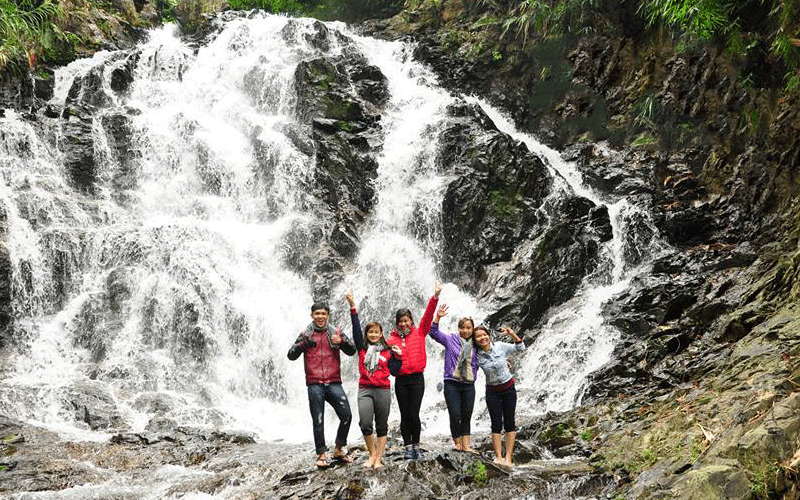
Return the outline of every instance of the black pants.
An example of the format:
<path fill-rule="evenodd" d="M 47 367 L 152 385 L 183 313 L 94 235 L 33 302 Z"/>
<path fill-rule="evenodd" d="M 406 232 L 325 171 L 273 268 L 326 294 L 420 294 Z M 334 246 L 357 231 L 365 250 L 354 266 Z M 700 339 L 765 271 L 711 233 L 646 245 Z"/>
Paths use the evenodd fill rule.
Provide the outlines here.
<path fill-rule="evenodd" d="M 476 392 L 473 383 L 462 383 L 450 380 L 444 380 L 444 395 L 449 415 L 451 435 L 454 439 L 471 434 L 471 425 L 470 423 L 473 411 Z"/>
<path fill-rule="evenodd" d="M 395 387 L 395 391 L 401 417 L 400 426 L 403 439 L 405 445 L 414 444 L 419 444 L 421 430 L 420 411 L 425 387 L 423 373 L 413 373 L 415 374 L 404 375 L 396 377 Z"/>
<path fill-rule="evenodd" d="M 486 394 L 486 402 L 491 421 L 491 432 L 497 434 L 501 433 L 504 428 L 506 432 L 516 431 L 515 420 L 515 412 L 517 397 L 515 386 L 513 384 L 508 388 L 500 392 L 490 389 L 487 385 Z"/>

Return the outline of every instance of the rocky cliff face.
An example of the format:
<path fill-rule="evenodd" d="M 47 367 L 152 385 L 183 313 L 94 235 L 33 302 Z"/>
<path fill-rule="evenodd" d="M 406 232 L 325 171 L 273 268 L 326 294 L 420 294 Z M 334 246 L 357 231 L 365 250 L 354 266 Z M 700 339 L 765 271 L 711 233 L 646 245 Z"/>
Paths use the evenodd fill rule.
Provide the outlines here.
<path fill-rule="evenodd" d="M 654 263 L 651 271 L 635 279 L 632 288 L 605 305 L 605 317 L 624 333 L 612 362 L 594 374 L 582 408 L 533 425 L 530 431 L 556 454 L 586 453 L 599 466 L 621 478 L 619 492 L 629 498 L 797 498 L 797 484 L 791 465 L 800 444 L 796 416 L 791 416 L 798 386 L 795 360 L 800 353 L 796 315 L 797 212 L 798 94 L 775 90 L 780 84 L 753 69 L 752 61 L 726 53 L 711 43 L 677 52 L 668 33 L 648 29 L 623 3 L 599 14 L 603 22 L 591 26 L 592 34 L 529 42 L 522 49 L 504 41 L 496 28 L 466 29 L 487 13 L 455 0 L 435 9 L 430 2 L 417 2 L 413 11 L 365 27 L 370 32 L 393 36 L 409 32 L 419 40 L 416 55 L 429 63 L 450 86 L 476 92 L 508 110 L 518 124 L 564 151 L 564 157 L 577 163 L 587 183 L 609 196 L 631 195 L 649 207 L 660 232 L 673 249 Z M 538 296 L 521 289 L 511 302 L 519 304 Z M 603 139 L 620 152 L 612 158 L 595 141 Z M 740 74 L 756 75 L 744 86 Z"/>

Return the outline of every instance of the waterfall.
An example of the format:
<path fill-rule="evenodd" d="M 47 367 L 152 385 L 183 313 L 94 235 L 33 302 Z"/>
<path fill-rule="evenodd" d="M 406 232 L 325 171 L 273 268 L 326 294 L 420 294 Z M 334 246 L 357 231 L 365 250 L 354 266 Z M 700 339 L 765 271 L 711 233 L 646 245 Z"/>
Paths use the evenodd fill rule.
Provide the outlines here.
<path fill-rule="evenodd" d="M 437 249 L 441 235 L 435 230 L 416 237 L 411 229 L 441 227 L 441 202 L 449 177 L 435 168 L 436 137 L 446 118 L 446 107 L 458 98 L 439 87 L 432 72 L 412 59 L 409 45 L 354 35 L 343 24 L 331 23 L 324 51 L 309 41 L 313 21 L 257 15 L 229 20 L 207 45 L 194 49 L 179 39 L 172 25 L 154 31 L 139 49 L 130 89 L 122 94 L 111 89 L 112 73 L 130 61 L 128 52 L 102 52 L 58 70 L 54 104 L 81 103 L 87 96 L 70 92 L 77 78 L 100 74 L 104 96 L 91 121 L 97 189 L 91 194 L 72 189 L 63 167 L 64 146 L 71 137 L 62 130 L 35 129 L 13 112 L 1 118 L 0 194 L 10 229 L 7 240 L 14 268 L 14 338 L 18 351 L 0 387 L 0 410 L 73 437 L 104 440 L 113 429 L 140 431 L 164 418 L 178 424 L 244 429 L 267 441 L 310 442 L 308 412 L 302 364 L 285 358 L 289 345 L 310 320 L 311 284 L 285 262 L 295 246 L 308 243 L 314 215 L 308 210 L 314 157 L 297 137 L 310 132 L 295 116 L 294 72 L 299 62 L 321 54 L 343 54 L 342 35 L 388 78 L 390 97 L 381 117 L 384 141 L 377 160 L 376 205 L 366 220 L 357 256 L 331 294 L 332 320 L 350 333 L 344 294 L 355 292 L 362 321 L 380 321 L 388 334 L 396 307 L 409 307 L 418 321 L 436 282 Z M 497 126 L 546 160 L 556 180 L 553 197 L 570 191 L 609 207 L 615 238 L 603 247 L 602 263 L 573 299 L 550 312 L 537 340 L 520 361 L 519 372 L 525 413 L 567 409 L 580 402 L 585 376 L 608 360 L 617 334 L 603 322 L 599 306 L 628 285 L 628 280 L 658 252 L 660 243 L 645 213 L 625 200 L 606 200 L 582 185 L 575 168 L 530 136 L 518 132 L 500 112 L 478 100 Z M 441 408 L 442 347 L 429 341 L 424 433 L 447 435 L 447 415 Z M 459 316 L 472 316 L 478 324 L 487 314 L 482 303 L 452 284 L 445 284 L 442 299 L 452 311 L 441 328 L 453 332 Z M 88 426 L 77 417 L 70 401 L 88 392 L 105 402 L 107 424 Z M 344 357 L 345 386 L 355 407 L 356 360 Z M 113 135 L 121 130 L 130 137 L 130 149 L 122 159 Z M 633 236 L 632 226 L 651 228 L 650 235 Z M 351 441 L 359 439 L 358 425 L 351 426 Z M 246 84 L 257 73 L 261 86 Z"/>

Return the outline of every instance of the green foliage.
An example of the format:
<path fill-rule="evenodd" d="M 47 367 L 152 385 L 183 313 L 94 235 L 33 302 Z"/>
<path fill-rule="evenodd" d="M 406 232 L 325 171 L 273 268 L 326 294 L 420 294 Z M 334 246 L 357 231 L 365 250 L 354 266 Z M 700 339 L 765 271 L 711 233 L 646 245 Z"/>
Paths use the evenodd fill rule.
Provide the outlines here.
<path fill-rule="evenodd" d="M 749 467 L 749 473 L 751 481 L 751 492 L 754 498 L 758 500 L 766 500 L 771 498 L 771 490 L 774 490 L 775 477 L 779 469 L 775 464 L 766 464 L 754 467 Z"/>
<path fill-rule="evenodd" d="M 474 484 L 480 487 L 482 487 L 486 485 L 488 481 L 488 475 L 486 466 L 480 460 L 476 460 L 468 466 L 466 473 L 469 476 L 471 476 Z"/>
<path fill-rule="evenodd" d="M 693 438 L 692 442 L 689 455 L 690 461 L 694 462 L 698 459 L 702 451 L 701 448 L 701 444 L 699 440 Z"/>
<path fill-rule="evenodd" d="M 62 8 L 51 0 L 45 0 L 41 3 L 34 0 L 0 0 L 0 68 L 4 67 L 11 62 L 20 62 L 32 54 L 47 53 L 57 48 L 62 44 L 72 45 L 76 39 L 75 35 L 63 32 L 55 23 L 57 19 L 64 15 Z"/>
<path fill-rule="evenodd" d="M 583 440 L 588 442 L 593 440 L 595 438 L 597 434 L 595 429 L 589 429 L 587 428 L 581 433 L 581 437 Z"/>
<path fill-rule="evenodd" d="M 665 26 L 676 30 L 683 35 L 678 43 L 682 46 L 686 44 L 686 36 L 699 38 L 706 41 L 716 39 L 725 41 L 729 52 L 735 54 L 746 54 L 757 47 L 760 40 L 764 40 L 769 45 L 772 54 L 790 68 L 800 67 L 800 39 L 793 37 L 797 35 L 800 18 L 800 0 L 781 0 L 772 2 L 773 7 L 766 18 L 758 28 L 759 33 L 742 33 L 742 25 L 746 24 L 748 14 L 755 6 L 745 6 L 733 0 L 646 0 L 639 6 L 639 12 L 647 21 L 650 26 Z M 766 0 L 758 0 L 761 5 L 767 4 Z"/>
<path fill-rule="evenodd" d="M 7 470 L 7 466 L 3 465 L 0 465 L 0 472 L 3 472 Z"/>
<path fill-rule="evenodd" d="M 739 121 L 740 121 L 739 133 L 751 136 L 757 135 L 761 128 L 761 114 L 758 109 L 745 109 L 742 113 Z"/>
<path fill-rule="evenodd" d="M 788 93 L 796 91 L 800 86 L 800 74 L 797 72 L 788 72 L 784 77 L 785 84 L 784 85 L 784 90 Z"/>
<path fill-rule="evenodd" d="M 156 8 L 161 19 L 167 22 L 176 22 L 176 16 L 175 9 L 178 3 L 178 0 L 156 0 Z"/>
<path fill-rule="evenodd" d="M 303 7 L 302 15 L 306 15 L 324 20 L 339 20 L 347 22 L 360 22 L 367 19 L 391 17 L 399 12 L 403 7 L 403 0 L 298 0 Z M 292 0 L 274 0 L 279 2 Z"/>
<path fill-rule="evenodd" d="M 494 61 L 498 61 L 502 60 L 503 56 L 502 55 L 498 50 L 494 50 L 492 53 L 492 58 Z"/>
<path fill-rule="evenodd" d="M 654 137 L 645 134 L 640 136 L 631 143 L 631 146 L 635 148 L 638 147 L 643 147 L 651 145 L 656 143 L 658 141 Z"/>
<path fill-rule="evenodd" d="M 729 14 L 731 5 L 729 0 L 647 0 L 639 5 L 643 15 L 651 26 L 655 25 L 664 24 L 695 35 L 707 40 L 733 26 Z"/>
<path fill-rule="evenodd" d="M 558 37 L 573 31 L 579 25 L 581 33 L 591 31 L 590 23 L 586 21 L 600 5 L 600 0 L 523 0 L 506 11 L 504 7 L 497 2 L 489 0 L 473 0 L 468 6 L 474 11 L 490 11 L 493 15 L 484 16 L 473 24 L 473 28 L 488 25 L 500 25 L 502 29 L 501 35 L 502 39 L 520 41 L 524 45 L 532 36 L 536 35 L 546 38 Z"/>
<path fill-rule="evenodd" d="M 227 0 L 231 9 L 240 10 L 261 9 L 273 13 L 298 14 L 302 13 L 306 10 L 306 6 L 295 0 Z"/>

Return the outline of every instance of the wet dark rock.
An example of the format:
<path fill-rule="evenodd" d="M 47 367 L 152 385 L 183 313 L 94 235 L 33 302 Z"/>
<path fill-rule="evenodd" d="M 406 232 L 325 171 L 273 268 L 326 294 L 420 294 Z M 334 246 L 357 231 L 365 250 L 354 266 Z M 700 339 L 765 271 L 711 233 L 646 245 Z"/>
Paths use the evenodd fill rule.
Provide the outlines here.
<path fill-rule="evenodd" d="M 12 264 L 10 252 L 6 243 L 8 235 L 8 223 L 6 207 L 0 204 L 0 349 L 11 343 L 11 337 L 10 339 L 13 314 L 12 302 Z"/>
<path fill-rule="evenodd" d="M 36 98 L 42 101 L 48 101 L 53 98 L 55 83 L 54 71 L 49 68 L 42 68 L 33 75 L 32 74 L 33 82 L 33 93 Z"/>
<path fill-rule="evenodd" d="M 639 151 L 615 152 L 597 143 L 578 143 L 564 150 L 562 157 L 567 161 L 572 161 L 582 174 L 583 181 L 589 186 L 598 191 L 616 197 L 628 197 L 643 194 L 652 194 L 654 190 L 653 181 L 650 176 L 653 171 L 653 158 L 651 153 Z"/>
<path fill-rule="evenodd" d="M 102 382 L 95 381 L 80 381 L 69 387 L 64 395 L 64 405 L 66 410 L 72 412 L 76 421 L 85 423 L 91 430 L 110 429 L 123 429 L 127 426 L 114 401 Z"/>
<path fill-rule="evenodd" d="M 94 193 L 97 174 L 94 147 L 94 141 L 92 133 L 93 118 L 88 109 L 75 106 L 69 106 L 63 110 L 61 125 L 63 136 L 61 142 L 61 148 L 63 152 L 65 167 L 74 186 L 81 191 L 88 193 Z"/>
<path fill-rule="evenodd" d="M 128 54 L 123 60 L 122 64 L 114 68 L 111 72 L 109 83 L 111 89 L 118 93 L 122 93 L 127 92 L 131 83 L 133 82 L 133 73 L 139 60 L 140 54 L 137 50 Z"/>
<path fill-rule="evenodd" d="M 378 68 L 368 65 L 362 54 L 353 53 L 353 57 L 341 58 L 325 56 L 301 62 L 295 71 L 296 113 L 302 121 L 310 125 L 316 165 L 309 189 L 312 209 L 324 223 L 304 231 L 319 231 L 321 238 L 312 240 L 322 244 L 316 251 L 311 248 L 293 250 L 289 261 L 297 263 L 299 271 L 309 274 L 312 279 L 315 296 L 325 297 L 333 284 L 340 279 L 349 259 L 353 258 L 360 244 L 360 228 L 373 204 L 375 193 L 371 182 L 377 171 L 376 153 L 382 145 L 382 138 L 379 112 L 388 97 L 387 81 Z M 350 41 L 318 22 L 308 41 L 324 54 L 329 48 L 328 38 L 336 37 L 339 43 L 349 46 Z M 286 37 L 294 36 L 290 22 L 284 29 Z M 303 266 L 311 260 L 309 251 L 314 253 L 312 266 Z M 308 146 L 302 143 L 297 146 L 303 151 L 309 151 Z"/>
<path fill-rule="evenodd" d="M 134 188 L 136 184 L 136 171 L 141 154 L 139 150 L 133 146 L 133 129 L 130 115 L 136 113 L 133 109 L 126 112 L 117 112 L 103 115 L 99 121 L 106 134 L 107 142 L 111 156 L 111 163 L 115 167 L 112 177 L 112 185 L 117 191 L 117 197 L 120 201 L 124 201 L 124 191 Z"/>
<path fill-rule="evenodd" d="M 599 244 L 611 238 L 611 228 L 607 210 L 584 198 L 566 197 L 553 206 L 546 206 L 544 200 L 552 188 L 552 179 L 545 165 L 522 144 L 499 131 L 478 106 L 461 103 L 450 107 L 448 123 L 441 133 L 437 162 L 441 169 L 453 174 L 456 178 L 447 186 L 443 200 L 442 225 L 443 240 L 440 272 L 444 278 L 491 301 L 495 312 L 486 319 L 492 324 L 512 319 L 523 328 L 531 327 L 548 308 L 570 298 L 584 277 L 595 268 Z M 523 255 L 523 248 L 530 254 Z"/>
<path fill-rule="evenodd" d="M 110 97 L 106 94 L 103 86 L 104 80 L 103 73 L 104 69 L 102 65 L 98 65 L 86 73 L 75 77 L 69 90 L 66 99 L 67 105 L 76 105 L 96 107 L 96 108 L 108 106 L 111 102 Z"/>

